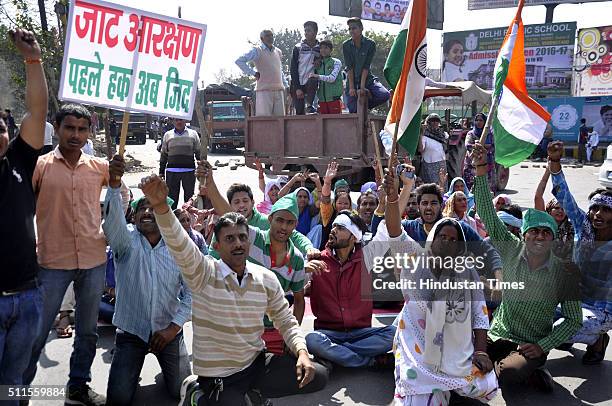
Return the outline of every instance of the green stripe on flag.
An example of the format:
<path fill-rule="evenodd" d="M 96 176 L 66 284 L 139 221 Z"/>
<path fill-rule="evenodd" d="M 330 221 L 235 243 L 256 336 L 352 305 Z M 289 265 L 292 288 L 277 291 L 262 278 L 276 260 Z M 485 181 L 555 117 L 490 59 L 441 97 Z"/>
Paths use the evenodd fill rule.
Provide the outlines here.
<path fill-rule="evenodd" d="M 404 148 L 408 152 L 411 157 L 415 157 L 419 139 L 421 126 L 422 105 L 421 105 L 406 129 L 403 134 L 398 135 L 398 144 Z"/>
<path fill-rule="evenodd" d="M 496 115 L 493 121 L 493 130 L 495 142 L 495 161 L 500 164 L 506 167 L 510 167 L 520 163 L 531 155 L 537 146 L 536 145 L 519 139 L 510 134 L 501 124 Z"/>
<path fill-rule="evenodd" d="M 495 73 L 495 77 L 494 96 L 498 97 L 501 92 L 504 83 L 507 77 L 509 69 L 509 61 L 506 59 L 500 57 L 502 60 L 501 64 L 498 68 Z"/>
<path fill-rule="evenodd" d="M 394 90 L 400 78 L 402 72 L 403 64 L 406 48 L 407 32 L 409 32 L 405 29 L 398 34 L 393 44 L 386 61 L 383 72 L 384 76 L 392 89 Z"/>

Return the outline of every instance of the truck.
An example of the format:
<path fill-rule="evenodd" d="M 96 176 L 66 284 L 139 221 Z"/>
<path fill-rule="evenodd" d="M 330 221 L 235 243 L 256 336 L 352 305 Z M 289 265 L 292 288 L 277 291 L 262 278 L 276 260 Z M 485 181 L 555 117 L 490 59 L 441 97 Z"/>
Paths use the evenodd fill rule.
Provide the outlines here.
<path fill-rule="evenodd" d="M 205 118 L 208 131 L 210 135 L 208 142 L 210 152 L 215 152 L 221 148 L 225 148 L 234 149 L 240 147 L 244 147 L 245 143 L 244 129 L 245 123 L 245 113 L 243 105 L 241 101 L 209 101 L 207 105 Z"/>
<path fill-rule="evenodd" d="M 320 115 L 290 116 L 255 116 L 253 102 L 247 97 L 242 99 L 246 114 L 245 133 L 245 164 L 255 170 L 255 161 L 260 160 L 268 174 L 291 176 L 306 169 L 321 174 L 325 173 L 328 163 L 335 158 L 339 165 L 338 176 L 346 179 L 354 190 L 358 190 L 359 186 L 374 177 L 372 163 L 376 158 L 376 143 L 380 152 L 384 150 L 378 135 L 385 123 L 387 117 L 368 113 L 365 104 L 366 100 L 359 100 L 357 113 Z M 446 88 L 426 88 L 424 99 L 432 97 L 460 97 L 462 106 L 491 103 L 491 94 L 481 89 L 472 82 L 455 82 L 446 84 Z M 460 137 L 452 137 L 449 144 L 449 157 L 450 173 L 462 173 L 463 159 L 466 153 L 465 140 Z M 501 180 L 498 184 L 499 190 L 504 190 L 508 180 L 508 170 L 504 168 L 497 173 Z M 387 166 L 387 158 L 382 152 L 381 160 L 382 166 Z M 400 147 L 399 155 L 404 156 L 406 152 Z"/>
<path fill-rule="evenodd" d="M 126 142 L 130 142 L 143 145 L 146 143 L 147 135 L 147 119 L 145 114 L 141 113 L 130 113 L 129 118 L 127 137 Z M 123 123 L 123 112 L 119 111 L 113 111 L 113 116 L 117 124 L 117 136 L 121 135 L 121 130 Z"/>

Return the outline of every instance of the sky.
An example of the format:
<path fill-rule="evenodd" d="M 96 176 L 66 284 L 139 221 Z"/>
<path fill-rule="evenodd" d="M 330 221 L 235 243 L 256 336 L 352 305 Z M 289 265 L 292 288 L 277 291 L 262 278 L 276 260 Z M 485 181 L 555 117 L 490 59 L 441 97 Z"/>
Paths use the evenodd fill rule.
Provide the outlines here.
<path fill-rule="evenodd" d="M 313 20 L 318 22 L 320 29 L 330 23 L 345 24 L 346 18 L 329 16 L 329 0 L 235 0 L 226 2 L 215 0 L 110 0 L 113 2 L 169 16 L 177 16 L 179 6 L 182 6 L 182 18 L 208 25 L 200 76 L 200 80 L 208 84 L 215 82 L 215 73 L 223 68 L 232 73 L 240 73 L 234 62 L 236 58 L 249 50 L 248 40 L 258 39 L 261 30 L 270 27 L 277 30 L 283 28 L 301 28 L 304 21 Z M 516 12 L 513 8 L 490 10 L 468 11 L 467 0 L 445 0 L 445 14 L 444 31 L 461 31 L 479 28 L 508 27 Z M 561 4 L 555 10 L 553 22 L 567 22 L 576 21 L 578 28 L 612 25 L 612 1 L 579 4 Z M 440 62 L 442 30 L 428 30 L 428 63 L 431 68 L 439 68 Z M 530 6 L 523 9 L 523 20 L 525 24 L 545 23 L 545 6 Z M 379 22 L 364 21 L 365 29 L 398 33 L 399 25 Z"/>

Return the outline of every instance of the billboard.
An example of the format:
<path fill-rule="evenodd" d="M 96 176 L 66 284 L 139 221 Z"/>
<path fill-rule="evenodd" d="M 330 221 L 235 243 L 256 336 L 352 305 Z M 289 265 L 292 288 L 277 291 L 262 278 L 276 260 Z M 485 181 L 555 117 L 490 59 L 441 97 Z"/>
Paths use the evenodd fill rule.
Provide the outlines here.
<path fill-rule="evenodd" d="M 575 22 L 539 24 L 525 26 L 525 47 L 527 88 L 531 96 L 546 95 L 571 95 L 572 70 L 576 26 Z M 468 80 L 476 82 L 482 89 L 491 90 L 493 86 L 493 73 L 497 55 L 507 31 L 507 27 L 443 33 L 443 42 L 441 80 L 445 82 L 462 81 Z"/>
<path fill-rule="evenodd" d="M 410 0 L 329 0 L 329 14 L 334 16 L 347 17 L 359 17 L 364 20 L 392 23 L 395 24 L 400 24 L 407 10 Z M 444 19 L 444 0 L 428 0 L 428 17 L 427 28 L 442 30 Z"/>
<path fill-rule="evenodd" d="M 579 30 L 574 60 L 574 66 L 575 76 L 574 81 L 575 89 L 574 96 L 599 96 L 612 95 L 612 26 L 604 27 L 587 28 Z"/>
<path fill-rule="evenodd" d="M 578 131 L 581 124 L 580 121 L 583 117 L 586 121 L 586 126 L 591 127 L 599 134 L 601 143 L 612 143 L 612 96 L 606 97 L 578 97 L 556 98 L 546 98 L 537 100 L 551 115 L 551 123 L 553 127 L 554 135 L 554 139 L 574 143 L 578 142 Z"/>
<path fill-rule="evenodd" d="M 59 98 L 63 100 L 89 104 L 127 111 L 135 111 L 191 120 L 197 91 L 197 83 L 206 33 L 205 25 L 98 0 L 76 0 L 71 3 L 60 83 Z"/>
<path fill-rule="evenodd" d="M 490 9 L 499 8 L 507 8 L 516 7 L 518 4 L 518 0 L 468 0 L 468 10 Z M 596 2 L 607 1 L 605 0 L 526 0 L 524 5 L 528 6 L 569 3 L 581 3 Z"/>

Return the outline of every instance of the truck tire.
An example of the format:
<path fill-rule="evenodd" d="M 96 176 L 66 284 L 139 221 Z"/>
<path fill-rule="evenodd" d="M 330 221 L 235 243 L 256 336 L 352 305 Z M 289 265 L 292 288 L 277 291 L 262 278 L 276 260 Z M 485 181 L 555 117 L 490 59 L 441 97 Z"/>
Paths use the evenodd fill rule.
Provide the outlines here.
<path fill-rule="evenodd" d="M 211 142 L 210 144 L 209 142 L 209 152 L 214 153 L 216 153 L 218 149 L 218 148 L 217 144 Z"/>
<path fill-rule="evenodd" d="M 146 143 L 146 134 L 139 134 L 137 137 L 137 143 L 141 145 L 145 145 Z"/>

